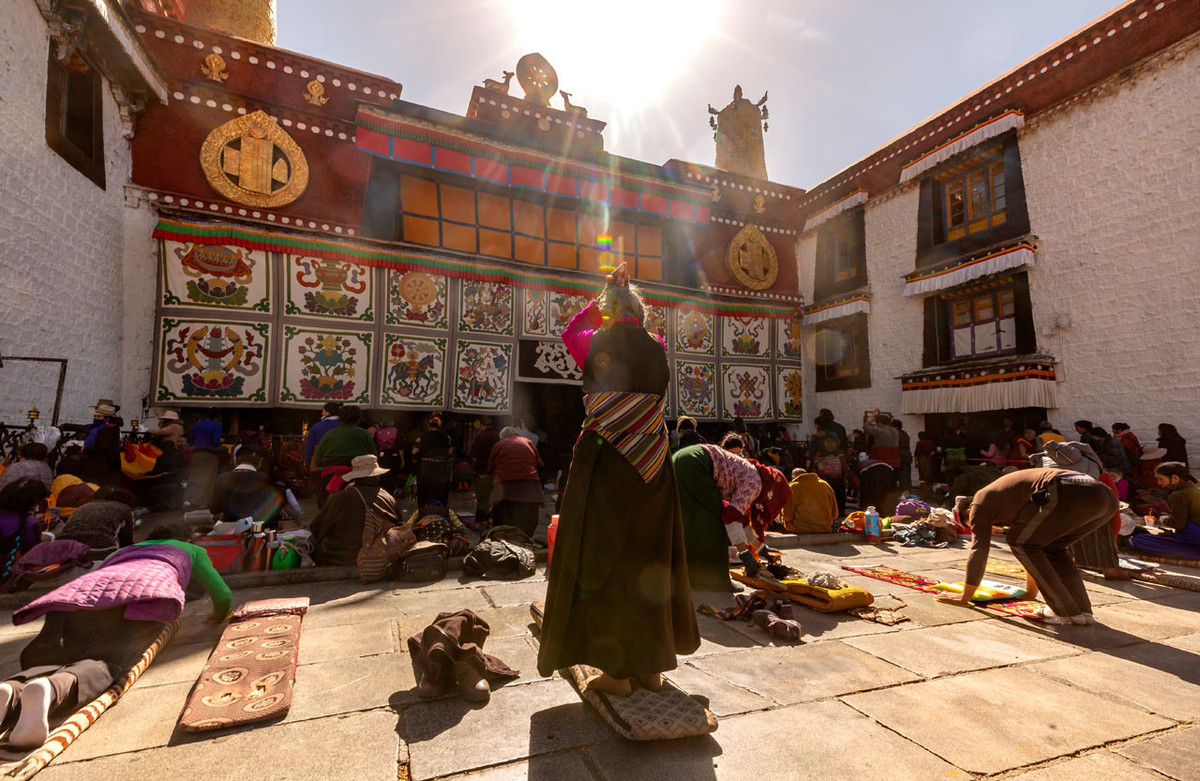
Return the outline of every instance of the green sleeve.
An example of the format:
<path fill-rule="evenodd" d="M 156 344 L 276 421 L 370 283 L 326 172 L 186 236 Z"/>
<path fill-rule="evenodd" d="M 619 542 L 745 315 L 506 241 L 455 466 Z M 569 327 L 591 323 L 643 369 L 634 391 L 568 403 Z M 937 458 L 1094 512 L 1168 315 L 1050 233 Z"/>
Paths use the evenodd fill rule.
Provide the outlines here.
<path fill-rule="evenodd" d="M 208 554 L 202 547 L 189 543 L 188 548 L 192 561 L 192 579 L 198 581 L 209 595 L 213 603 L 212 616 L 219 620 L 225 619 L 230 613 L 232 597 L 231 591 L 214 567 Z"/>
<path fill-rule="evenodd" d="M 1186 491 L 1173 491 L 1168 498 L 1168 503 L 1170 510 L 1170 516 L 1166 525 L 1177 532 L 1183 530 L 1190 520 L 1195 521 L 1200 521 L 1198 518 L 1190 518 L 1191 503 Z"/>

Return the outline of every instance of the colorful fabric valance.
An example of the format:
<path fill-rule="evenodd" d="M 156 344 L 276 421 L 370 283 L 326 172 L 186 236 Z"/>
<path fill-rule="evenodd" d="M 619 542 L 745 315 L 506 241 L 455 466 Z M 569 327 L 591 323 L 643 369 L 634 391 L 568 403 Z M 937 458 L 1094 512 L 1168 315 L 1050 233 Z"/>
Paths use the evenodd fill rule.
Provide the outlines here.
<path fill-rule="evenodd" d="M 846 211 L 866 202 L 868 198 L 867 190 L 860 189 L 835 202 L 821 211 L 808 218 L 804 227 L 804 231 L 812 230 Z"/>
<path fill-rule="evenodd" d="M 907 414 L 966 413 L 1027 407 L 1057 408 L 1057 383 L 1053 360 L 1046 360 L 968 368 L 956 370 L 952 368 L 939 372 L 923 372 L 902 377 L 902 413 Z"/>
<path fill-rule="evenodd" d="M 1029 243 L 1023 243 L 990 252 L 982 256 L 965 260 L 949 267 L 929 272 L 918 271 L 907 275 L 904 292 L 905 296 L 919 295 L 950 288 L 989 275 L 1025 266 L 1035 266 L 1035 247 Z"/>
<path fill-rule="evenodd" d="M 949 159 L 955 155 L 987 140 L 1013 129 L 1018 129 L 1024 127 L 1024 115 L 1021 111 L 1013 109 L 1003 113 L 996 117 L 956 136 L 904 166 L 900 176 L 900 182 L 905 182 Z"/>
<path fill-rule="evenodd" d="M 454 257 L 339 239 L 328 239 L 321 236 L 268 231 L 242 224 L 218 222 L 197 222 L 161 218 L 153 234 L 154 238 L 216 246 L 230 246 L 355 263 L 373 267 L 391 268 L 400 271 L 424 271 L 449 277 L 510 284 L 522 289 L 550 290 L 569 295 L 595 296 L 604 286 L 600 278 L 556 274 L 522 263 L 492 264 L 475 257 Z M 795 305 L 723 298 L 642 284 L 643 298 L 651 304 L 669 307 L 681 307 L 708 314 L 727 316 L 792 317 L 796 312 Z"/>
<path fill-rule="evenodd" d="M 815 304 L 805 309 L 803 323 L 809 325 L 832 320 L 854 314 L 870 312 L 870 295 L 862 294 L 853 297 L 832 302 Z"/>

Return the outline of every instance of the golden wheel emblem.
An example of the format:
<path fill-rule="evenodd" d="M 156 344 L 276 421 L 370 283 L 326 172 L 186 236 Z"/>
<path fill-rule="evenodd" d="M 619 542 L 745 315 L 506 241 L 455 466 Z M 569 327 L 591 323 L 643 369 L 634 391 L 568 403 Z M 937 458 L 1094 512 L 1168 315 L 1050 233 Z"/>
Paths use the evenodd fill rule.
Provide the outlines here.
<path fill-rule="evenodd" d="M 422 272 L 410 272 L 404 275 L 399 287 L 400 296 L 411 305 L 417 307 L 427 306 L 437 298 L 437 286 L 431 276 Z"/>
<path fill-rule="evenodd" d="M 538 53 L 531 53 L 523 56 L 518 62 L 516 68 L 518 81 L 525 93 L 525 98 L 547 107 L 551 97 L 556 94 L 558 87 L 557 75 L 554 69 L 546 59 Z"/>
<path fill-rule="evenodd" d="M 726 260 L 727 268 L 739 283 L 752 290 L 763 290 L 773 286 L 778 276 L 778 261 L 776 251 L 760 230 L 755 225 L 747 225 L 735 235 L 728 248 Z"/>
<path fill-rule="evenodd" d="M 303 194 L 308 184 L 309 171 L 306 159 L 298 144 L 263 111 L 256 111 L 222 124 L 209 133 L 201 148 L 200 163 L 208 182 L 218 193 L 232 201 L 249 206 L 265 208 L 279 207 L 293 202 Z"/>

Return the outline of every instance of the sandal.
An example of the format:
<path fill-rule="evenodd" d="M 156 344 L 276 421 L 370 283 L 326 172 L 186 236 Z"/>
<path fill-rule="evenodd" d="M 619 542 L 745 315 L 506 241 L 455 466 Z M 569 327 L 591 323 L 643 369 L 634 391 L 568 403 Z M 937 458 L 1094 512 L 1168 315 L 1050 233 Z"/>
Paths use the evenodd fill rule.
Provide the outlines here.
<path fill-rule="evenodd" d="M 788 642 L 795 642 L 800 640 L 802 635 L 802 628 L 798 621 L 781 618 L 770 610 L 756 610 L 753 615 L 754 623 L 769 633 L 772 638 Z"/>
<path fill-rule="evenodd" d="M 774 611 L 781 619 L 790 620 L 795 620 L 793 604 L 789 600 L 783 599 L 776 599 L 774 603 Z"/>

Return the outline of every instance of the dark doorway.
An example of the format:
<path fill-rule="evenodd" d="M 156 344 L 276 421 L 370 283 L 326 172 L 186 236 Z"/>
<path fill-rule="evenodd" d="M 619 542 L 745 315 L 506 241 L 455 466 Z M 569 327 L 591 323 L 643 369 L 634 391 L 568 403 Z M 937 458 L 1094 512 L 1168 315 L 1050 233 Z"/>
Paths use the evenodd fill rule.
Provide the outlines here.
<path fill-rule="evenodd" d="M 577 385 L 517 382 L 514 385 L 513 410 L 513 422 L 518 426 L 523 418 L 527 427 L 539 435 L 538 450 L 545 464 L 544 478 L 553 479 L 562 465 L 568 460 L 585 416 L 583 405 L 581 388 Z"/>
<path fill-rule="evenodd" d="M 925 430 L 939 446 L 954 438 L 954 430 L 960 426 L 969 463 L 982 461 L 980 450 L 986 450 L 991 443 L 1012 445 L 1012 432 L 1019 433 L 1028 427 L 1037 430 L 1038 425 L 1047 419 L 1045 408 L 1029 408 L 963 413 L 949 413 L 927 414 L 925 418 Z"/>

